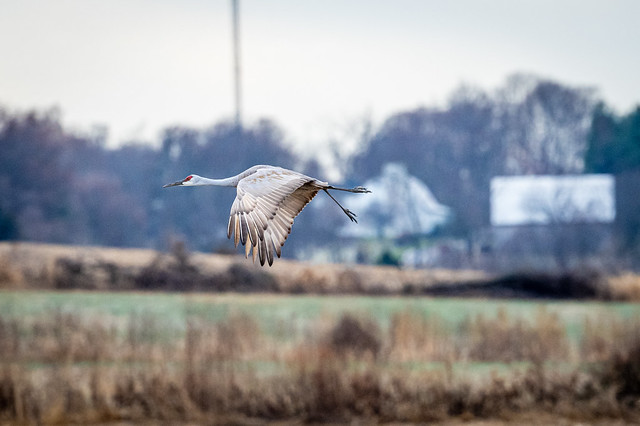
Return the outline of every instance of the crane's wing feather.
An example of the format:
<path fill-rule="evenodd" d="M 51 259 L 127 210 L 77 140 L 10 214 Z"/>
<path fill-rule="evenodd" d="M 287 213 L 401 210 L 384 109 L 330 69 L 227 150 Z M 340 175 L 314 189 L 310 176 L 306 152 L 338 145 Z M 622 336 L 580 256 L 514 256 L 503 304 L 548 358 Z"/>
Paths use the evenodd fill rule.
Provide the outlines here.
<path fill-rule="evenodd" d="M 262 266 L 266 261 L 270 266 L 273 262 L 274 254 L 281 257 L 281 249 L 291 230 L 294 219 L 300 212 L 313 198 L 321 188 L 321 182 L 299 173 L 284 169 L 276 168 L 265 168 L 257 171 L 253 174 L 241 180 L 237 186 L 237 195 L 232 205 L 228 226 L 228 237 L 234 236 L 234 240 L 236 247 L 240 243 L 245 246 L 245 253 L 247 257 L 253 248 L 254 262 L 257 256 Z"/>

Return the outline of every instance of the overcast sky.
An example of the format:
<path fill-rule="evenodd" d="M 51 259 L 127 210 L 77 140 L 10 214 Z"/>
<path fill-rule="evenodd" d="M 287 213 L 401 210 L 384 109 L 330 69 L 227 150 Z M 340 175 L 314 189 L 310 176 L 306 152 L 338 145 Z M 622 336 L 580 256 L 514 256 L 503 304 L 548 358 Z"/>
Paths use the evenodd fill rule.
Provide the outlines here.
<path fill-rule="evenodd" d="M 325 140 L 345 133 L 351 124 L 368 115 L 377 124 L 393 113 L 425 105 L 443 104 L 451 91 L 464 82 L 490 90 L 503 83 L 506 76 L 516 71 L 529 72 L 568 84 L 597 87 L 602 98 L 623 113 L 640 101 L 640 1 L 630 0 L 473 0 L 447 1 L 407 0 L 240 0 L 244 118 L 249 123 L 261 117 L 271 118 L 282 127 L 288 140 L 317 147 Z M 13 110 L 59 106 L 64 124 L 82 132 L 97 124 L 109 127 L 110 144 L 135 139 L 157 141 L 162 127 L 175 124 L 203 127 L 233 116 L 233 95 L 230 0 L 0 0 L 0 104 Z"/>

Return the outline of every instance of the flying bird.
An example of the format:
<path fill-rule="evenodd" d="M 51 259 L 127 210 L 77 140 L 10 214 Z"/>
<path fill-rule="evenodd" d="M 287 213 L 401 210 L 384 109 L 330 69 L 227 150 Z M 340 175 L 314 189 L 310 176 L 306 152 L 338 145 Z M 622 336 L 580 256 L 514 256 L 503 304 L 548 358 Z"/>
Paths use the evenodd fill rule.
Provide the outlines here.
<path fill-rule="evenodd" d="M 357 193 L 370 193 L 365 187 L 358 186 L 351 189 L 335 187 L 325 182 L 288 169 L 267 165 L 256 165 L 235 176 L 222 179 L 213 179 L 191 174 L 182 180 L 162 186 L 164 187 L 183 186 L 225 186 L 237 188 L 237 194 L 231 208 L 227 231 L 228 238 L 234 237 L 235 247 L 240 243 L 245 246 L 245 258 L 253 249 L 253 261 L 258 257 L 262 267 L 267 261 L 270 267 L 274 259 L 274 251 L 277 257 L 281 257 L 281 249 L 290 232 L 295 218 L 321 189 L 342 209 L 352 222 L 357 222 L 355 214 L 341 205 L 328 191 L 335 190 Z"/>

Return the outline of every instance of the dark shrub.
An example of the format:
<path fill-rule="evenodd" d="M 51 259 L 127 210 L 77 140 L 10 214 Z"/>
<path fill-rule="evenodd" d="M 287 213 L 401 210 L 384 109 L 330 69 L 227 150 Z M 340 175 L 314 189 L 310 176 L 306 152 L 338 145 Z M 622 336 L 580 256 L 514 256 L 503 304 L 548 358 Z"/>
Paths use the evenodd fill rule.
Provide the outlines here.
<path fill-rule="evenodd" d="M 368 352 L 376 359 L 380 352 L 382 346 L 381 341 L 380 331 L 377 325 L 371 321 L 367 321 L 361 320 L 350 314 L 344 314 L 330 333 L 330 345 L 338 354 L 345 355 L 351 353 L 360 356 Z"/>
<path fill-rule="evenodd" d="M 627 349 L 618 351 L 613 357 L 602 373 L 602 380 L 604 385 L 614 386 L 616 390 L 616 398 L 620 401 L 631 406 L 630 408 L 640 409 L 640 339 L 639 339 Z"/>

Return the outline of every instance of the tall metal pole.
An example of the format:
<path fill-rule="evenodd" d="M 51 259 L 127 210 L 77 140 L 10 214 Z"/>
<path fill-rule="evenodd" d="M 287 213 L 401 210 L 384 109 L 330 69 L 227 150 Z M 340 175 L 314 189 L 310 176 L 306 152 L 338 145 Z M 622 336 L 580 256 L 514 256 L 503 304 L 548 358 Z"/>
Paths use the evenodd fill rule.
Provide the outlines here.
<path fill-rule="evenodd" d="M 235 97 L 235 123 L 237 128 L 240 129 L 242 125 L 241 108 L 242 108 L 241 101 L 241 78 L 240 55 L 239 24 L 239 0 L 231 0 L 232 6 L 233 47 L 234 63 L 234 79 L 235 89 L 234 93 Z"/>

